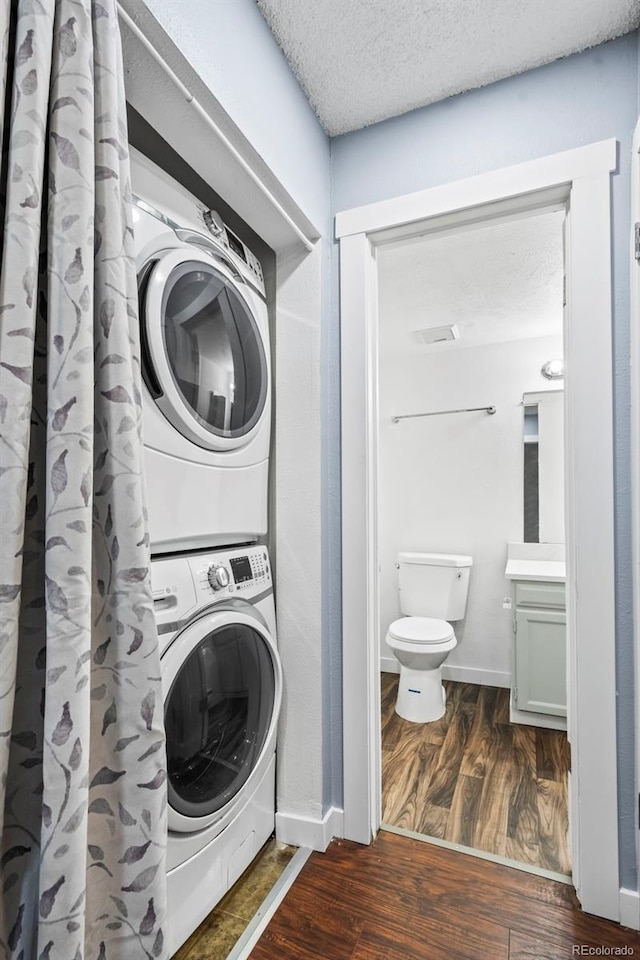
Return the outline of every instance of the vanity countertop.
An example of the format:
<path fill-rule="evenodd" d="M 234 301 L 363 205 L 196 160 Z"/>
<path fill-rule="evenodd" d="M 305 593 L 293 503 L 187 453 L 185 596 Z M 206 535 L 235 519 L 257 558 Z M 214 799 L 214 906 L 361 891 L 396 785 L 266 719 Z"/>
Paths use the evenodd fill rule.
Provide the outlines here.
<path fill-rule="evenodd" d="M 506 578 L 512 580 L 523 580 L 549 582 L 566 582 L 566 565 L 564 561 L 517 559 L 510 558 L 507 562 L 505 573 Z"/>

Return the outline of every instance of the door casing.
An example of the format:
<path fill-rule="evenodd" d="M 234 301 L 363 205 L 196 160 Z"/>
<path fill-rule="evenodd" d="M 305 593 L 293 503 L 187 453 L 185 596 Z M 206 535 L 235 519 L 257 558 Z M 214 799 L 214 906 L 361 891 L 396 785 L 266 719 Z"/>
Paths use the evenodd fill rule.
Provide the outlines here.
<path fill-rule="evenodd" d="M 377 247 L 383 243 L 445 229 L 470 228 L 493 219 L 520 218 L 542 210 L 564 208 L 567 212 L 566 235 L 567 308 L 564 338 L 568 369 L 565 392 L 565 511 L 567 534 L 567 596 L 569 697 L 568 732 L 572 747 L 571 831 L 574 884 L 584 910 L 617 921 L 620 916 L 618 838 L 615 645 L 610 174 L 617 168 L 617 142 L 608 140 L 475 177 L 342 212 L 336 216 L 336 235 L 340 242 L 340 303 L 341 307 L 343 683 L 344 837 L 369 844 L 381 821 L 377 471 Z"/>

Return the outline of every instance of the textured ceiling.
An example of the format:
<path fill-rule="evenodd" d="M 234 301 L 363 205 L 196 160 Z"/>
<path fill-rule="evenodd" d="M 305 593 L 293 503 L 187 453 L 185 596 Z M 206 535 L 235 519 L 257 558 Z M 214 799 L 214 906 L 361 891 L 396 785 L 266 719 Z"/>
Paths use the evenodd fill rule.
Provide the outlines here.
<path fill-rule="evenodd" d="M 563 269 L 562 226 L 564 212 L 554 212 L 444 235 L 434 235 L 380 247 L 378 253 L 380 351 L 388 355 L 429 353 L 462 349 L 473 346 L 562 334 Z M 453 323 L 458 326 L 460 337 L 457 341 L 424 345 L 417 342 L 413 331 Z"/>
<path fill-rule="evenodd" d="M 634 30 L 640 23 L 640 0 L 256 0 L 325 130 L 332 136 L 348 132 L 468 90 L 480 87 L 587 48 Z"/>

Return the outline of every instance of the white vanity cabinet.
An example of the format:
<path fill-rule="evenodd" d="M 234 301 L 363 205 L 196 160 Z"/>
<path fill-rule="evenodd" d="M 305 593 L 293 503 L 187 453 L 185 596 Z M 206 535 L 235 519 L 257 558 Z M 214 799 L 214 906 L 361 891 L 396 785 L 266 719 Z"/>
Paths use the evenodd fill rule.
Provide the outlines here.
<path fill-rule="evenodd" d="M 566 719 L 567 709 L 566 676 L 566 612 L 564 583 L 513 580 L 515 613 L 514 624 L 513 702 L 512 707 L 517 713 L 544 715 Z M 535 719 L 522 717 L 521 722 L 539 722 Z"/>

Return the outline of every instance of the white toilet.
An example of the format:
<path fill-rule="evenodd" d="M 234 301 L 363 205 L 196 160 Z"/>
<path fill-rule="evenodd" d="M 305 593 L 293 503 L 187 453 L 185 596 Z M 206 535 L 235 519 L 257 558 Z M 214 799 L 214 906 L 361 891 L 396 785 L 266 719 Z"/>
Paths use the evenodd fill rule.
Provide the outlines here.
<path fill-rule="evenodd" d="M 450 621 L 462 620 L 466 607 L 472 558 L 468 556 L 402 552 L 398 557 L 400 609 L 405 616 L 391 623 L 385 640 L 401 664 L 397 701 L 395 709 L 399 716 L 412 722 L 423 723 L 439 719 L 445 712 L 446 697 L 441 678 L 441 666 L 458 643 Z"/>

